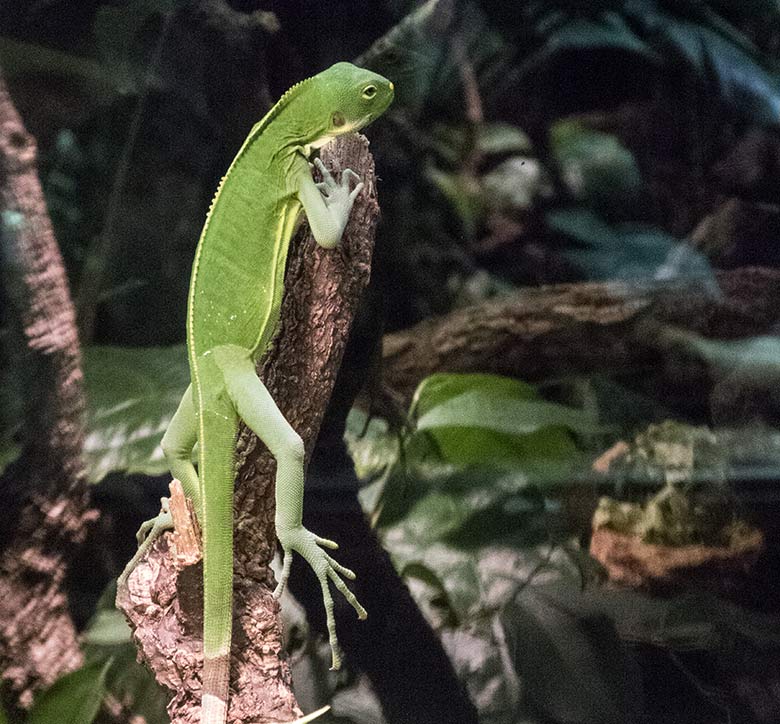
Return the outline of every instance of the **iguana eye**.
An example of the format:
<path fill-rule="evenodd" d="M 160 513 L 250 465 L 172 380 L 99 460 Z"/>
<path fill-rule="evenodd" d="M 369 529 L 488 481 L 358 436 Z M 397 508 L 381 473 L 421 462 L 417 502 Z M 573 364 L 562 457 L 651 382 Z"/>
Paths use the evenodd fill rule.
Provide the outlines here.
<path fill-rule="evenodd" d="M 344 115 L 338 112 L 335 112 L 332 117 L 332 123 L 334 127 L 340 127 L 345 125 L 346 121 Z"/>
<path fill-rule="evenodd" d="M 362 95 L 364 99 L 372 99 L 376 95 L 377 89 L 375 85 L 369 85 L 364 88 Z"/>

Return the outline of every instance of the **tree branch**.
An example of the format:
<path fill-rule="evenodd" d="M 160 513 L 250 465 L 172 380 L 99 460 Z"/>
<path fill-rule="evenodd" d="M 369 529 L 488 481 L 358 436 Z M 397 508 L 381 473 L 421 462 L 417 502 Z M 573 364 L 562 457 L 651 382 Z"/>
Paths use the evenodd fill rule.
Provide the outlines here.
<path fill-rule="evenodd" d="M 81 455 L 83 436 L 82 416 L 84 404 L 80 358 L 75 319 L 63 263 L 52 229 L 37 174 L 35 141 L 26 131 L 3 80 L 0 76 L 0 266 L 3 276 L 3 295 L 17 345 L 11 352 L 25 393 L 21 457 L 7 468 L 0 479 L 0 502 L 3 512 L 0 535 L 4 543 L 0 558 L 0 672 L 19 706 L 28 707 L 35 692 L 49 685 L 61 675 L 80 666 L 82 659 L 64 588 L 67 565 L 97 514 L 89 509 Z"/>
<path fill-rule="evenodd" d="M 274 347 L 263 361 L 260 375 L 285 416 L 302 437 L 310 456 L 335 380 L 359 298 L 368 281 L 378 209 L 373 163 L 363 136 L 344 137 L 323 150 L 322 157 L 329 169 L 353 168 L 365 182 L 365 189 L 356 202 L 343 241 L 336 250 L 320 250 L 305 228 L 295 236 L 288 261 L 279 332 Z M 241 430 L 237 446 L 238 471 L 234 507 L 235 546 L 234 553 L 234 626 L 231 656 L 231 690 L 228 717 L 238 721 L 289 721 L 300 715 L 291 691 L 290 669 L 283 659 L 278 605 L 272 597 L 273 576 L 269 567 L 276 545 L 274 525 L 274 461 L 263 445 L 246 428 Z M 179 571 L 170 553 L 168 534 L 156 543 L 116 600 L 132 624 L 141 655 L 163 685 L 175 692 L 169 707 L 172 724 L 198 722 L 202 660 L 202 570 L 200 565 Z"/>
<path fill-rule="evenodd" d="M 564 375 L 604 372 L 615 375 L 652 373 L 661 377 L 654 389 L 663 395 L 678 390 L 690 399 L 692 384 L 701 384 L 701 368 L 685 371 L 685 365 L 669 363 L 675 342 L 663 331 L 673 327 L 707 337 L 731 339 L 774 332 L 780 329 L 780 271 L 772 269 L 745 268 L 715 273 L 715 284 L 693 279 L 665 282 L 630 283 L 626 282 L 568 284 L 521 290 L 501 299 L 465 308 L 384 337 L 383 364 L 383 385 L 387 404 L 406 407 L 418 382 L 433 372 L 491 372 L 533 381 Z"/>

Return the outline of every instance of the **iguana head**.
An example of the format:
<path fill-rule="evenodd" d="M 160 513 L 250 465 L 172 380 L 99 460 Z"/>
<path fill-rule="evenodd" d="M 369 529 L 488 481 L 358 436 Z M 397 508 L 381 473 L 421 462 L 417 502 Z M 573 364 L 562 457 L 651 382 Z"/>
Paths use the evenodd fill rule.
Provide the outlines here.
<path fill-rule="evenodd" d="M 345 62 L 340 62 L 301 84 L 309 87 L 293 102 L 305 99 L 305 112 L 307 128 L 301 129 L 305 147 L 319 148 L 338 135 L 361 129 L 382 114 L 393 100 L 394 88 L 392 82 L 380 75 Z"/>

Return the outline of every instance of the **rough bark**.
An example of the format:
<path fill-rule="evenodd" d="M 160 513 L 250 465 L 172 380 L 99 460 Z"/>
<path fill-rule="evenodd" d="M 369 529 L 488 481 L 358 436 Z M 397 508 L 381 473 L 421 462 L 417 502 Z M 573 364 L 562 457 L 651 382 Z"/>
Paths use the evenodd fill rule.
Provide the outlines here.
<path fill-rule="evenodd" d="M 263 361 L 260 375 L 285 416 L 302 437 L 310 455 L 334 383 L 356 307 L 369 276 L 375 226 L 378 215 L 374 170 L 366 139 L 358 136 L 345 137 L 323 150 L 323 160 L 330 169 L 354 168 L 365 182 L 365 189 L 356 203 L 342 243 L 333 251 L 319 249 L 304 226 L 293 241 L 287 268 L 280 326 L 274 347 Z M 289 721 L 300 715 L 291 690 L 290 668 L 283 658 L 278 604 L 272 599 L 273 576 L 269 567 L 276 545 L 274 526 L 274 461 L 263 445 L 246 429 L 241 430 L 237 446 L 238 470 L 235 499 L 234 602 L 235 618 L 231 657 L 230 721 L 249 722 Z M 169 550 L 169 535 L 163 536 L 129 582 L 129 588 L 119 592 L 118 603 L 130 620 L 141 655 L 161 683 L 175 693 L 169 707 L 172 724 L 197 723 L 200 708 L 201 642 L 201 567 L 197 566 L 178 571 Z"/>
<path fill-rule="evenodd" d="M 21 457 L 6 470 L 0 480 L 0 500 L 3 509 L 2 536 L 5 544 L 0 555 L 0 673 L 17 704 L 28 707 L 35 692 L 82 663 L 64 588 L 68 562 L 96 514 L 89 510 L 81 457 L 83 397 L 79 349 L 74 314 L 62 260 L 48 216 L 36 169 L 36 144 L 26 131 L 0 76 L 0 248 L 3 276 L 3 300 L 14 337 L 14 368 L 19 370 L 26 397 L 21 433 L 22 449 Z"/>
<path fill-rule="evenodd" d="M 390 400 L 405 407 L 419 381 L 432 372 L 489 372 L 509 375 L 531 381 L 569 374 L 587 374 L 606 370 L 611 376 L 649 369 L 662 376 L 671 388 L 681 383 L 679 366 L 664 364 L 665 355 L 676 345 L 663 331 L 670 328 L 684 329 L 707 337 L 729 339 L 776 332 L 780 324 L 780 270 L 757 268 L 744 268 L 715 273 L 715 284 L 694 279 L 671 282 L 626 283 L 622 282 L 569 284 L 521 290 L 506 297 L 455 311 L 449 315 L 424 321 L 415 327 L 385 336 L 383 355 L 383 386 Z"/>

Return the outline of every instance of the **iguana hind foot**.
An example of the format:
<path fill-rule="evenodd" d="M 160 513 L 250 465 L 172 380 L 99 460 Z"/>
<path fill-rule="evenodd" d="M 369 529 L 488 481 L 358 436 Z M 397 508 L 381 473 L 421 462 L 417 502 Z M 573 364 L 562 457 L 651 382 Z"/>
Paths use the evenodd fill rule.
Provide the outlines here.
<path fill-rule="evenodd" d="M 367 619 L 367 612 L 343 581 L 342 577 L 355 581 L 356 574 L 350 569 L 337 562 L 322 548 L 337 549 L 339 545 L 333 541 L 318 536 L 302 526 L 284 530 L 277 523 L 277 534 L 284 550 L 283 569 L 274 593 L 275 599 L 280 597 L 289 576 L 293 551 L 297 552 L 309 563 L 321 586 L 326 614 L 326 623 L 332 655 L 331 670 L 339 669 L 341 665 L 341 650 L 337 638 L 334 611 L 334 603 L 329 586 L 330 580 L 356 611 L 360 620 Z"/>
<path fill-rule="evenodd" d="M 164 497 L 161 500 L 161 512 L 154 518 L 143 523 L 136 534 L 138 549 L 116 581 L 119 588 L 124 586 L 133 570 L 146 553 L 152 544 L 163 532 L 173 529 L 173 520 L 170 511 L 168 498 Z"/>

